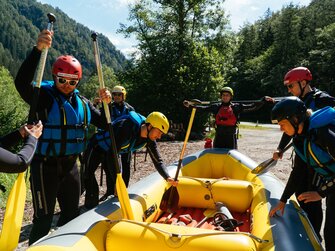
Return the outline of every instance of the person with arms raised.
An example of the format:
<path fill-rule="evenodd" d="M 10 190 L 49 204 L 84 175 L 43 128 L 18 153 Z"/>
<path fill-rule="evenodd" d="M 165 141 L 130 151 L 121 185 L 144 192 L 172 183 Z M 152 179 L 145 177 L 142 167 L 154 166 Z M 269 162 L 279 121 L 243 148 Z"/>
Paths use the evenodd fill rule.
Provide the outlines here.
<path fill-rule="evenodd" d="M 215 116 L 215 123 L 216 131 L 213 146 L 215 148 L 220 148 L 237 149 L 238 129 L 239 118 L 241 113 L 256 111 L 259 109 L 267 102 L 273 103 L 273 99 L 269 97 L 265 96 L 260 102 L 255 102 L 248 104 L 238 103 L 234 103 L 233 100 L 234 92 L 232 88 L 228 87 L 224 87 L 220 92 L 221 103 L 216 102 L 206 106 L 201 105 L 197 105 L 195 108 L 210 112 Z M 184 101 L 184 107 L 192 107 L 188 101 Z"/>
<path fill-rule="evenodd" d="M 91 102 L 79 94 L 77 88 L 82 76 L 82 68 L 80 62 L 74 57 L 70 55 L 62 55 L 56 59 L 52 67 L 53 81 L 42 81 L 36 112 L 36 117 L 42 121 L 44 126 L 42 136 L 39 140 L 36 153 L 31 164 L 31 174 L 30 179 L 34 208 L 33 226 L 29 239 L 30 245 L 48 233 L 51 227 L 55 206 L 57 198 L 61 212 L 57 225 L 61 226 L 79 215 L 80 179 L 77 164 L 77 157 L 85 149 L 87 141 L 88 127 L 91 123 L 102 129 L 108 128 L 105 117 Z M 51 46 L 53 32 L 44 29 L 38 36 L 36 45 L 22 64 L 15 79 L 15 86 L 22 98 L 31 105 L 33 101 L 34 88 L 32 81 L 43 49 Z M 101 99 L 111 103 L 111 93 L 103 88 L 99 93 Z"/>

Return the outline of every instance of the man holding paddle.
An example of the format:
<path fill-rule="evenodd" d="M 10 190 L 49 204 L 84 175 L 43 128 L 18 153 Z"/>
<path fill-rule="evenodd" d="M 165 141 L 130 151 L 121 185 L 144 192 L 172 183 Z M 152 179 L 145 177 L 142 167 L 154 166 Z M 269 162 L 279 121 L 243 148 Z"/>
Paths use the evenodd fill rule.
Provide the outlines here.
<path fill-rule="evenodd" d="M 36 153 L 31 164 L 31 174 L 30 178 L 34 209 L 33 227 L 29 239 L 30 245 L 48 233 L 52 223 L 55 205 L 57 198 L 61 211 L 57 225 L 61 226 L 73 219 L 79 214 L 80 180 L 77 164 L 77 157 L 86 147 L 88 125 L 92 123 L 100 128 L 106 129 L 107 125 L 104 114 L 95 108 L 91 102 L 79 94 L 77 87 L 82 77 L 82 67 L 77 59 L 69 55 L 64 55 L 57 58 L 52 69 L 53 81 L 43 81 L 39 94 L 35 117 L 41 120 L 44 126 L 42 136 L 39 140 Z M 15 85 L 22 98 L 30 105 L 34 102 L 34 86 L 31 84 L 43 49 L 51 46 L 53 32 L 48 30 L 43 30 L 38 37 L 36 45 L 21 66 L 15 80 Z M 111 93 L 103 88 L 99 93 L 101 99 L 107 103 L 111 103 Z"/>
<path fill-rule="evenodd" d="M 117 153 L 123 153 L 132 152 L 145 146 L 147 149 L 156 169 L 163 178 L 173 186 L 177 186 L 177 181 L 170 177 L 163 164 L 163 161 L 159 153 L 156 140 L 161 138 L 162 135 L 167 133 L 169 129 L 169 123 L 165 115 L 159 112 L 153 112 L 149 114 L 147 118 L 131 110 L 128 115 L 118 117 L 117 119 L 113 121 L 113 131 L 115 136 L 115 140 Z M 111 143 L 108 130 L 105 132 L 98 132 L 92 137 L 86 151 L 85 150 L 84 158 L 86 167 L 85 174 L 85 185 L 86 189 L 85 204 L 85 208 L 92 208 L 98 205 L 99 199 L 98 201 L 99 192 L 98 185 L 94 174 L 101 160 L 101 156 L 96 154 L 102 151 L 107 153 L 108 161 L 106 162 L 111 163 L 112 154 L 110 154 Z M 116 173 L 112 173 L 113 180 L 113 184 L 115 184 Z M 101 149 L 98 151 L 95 149 Z"/>

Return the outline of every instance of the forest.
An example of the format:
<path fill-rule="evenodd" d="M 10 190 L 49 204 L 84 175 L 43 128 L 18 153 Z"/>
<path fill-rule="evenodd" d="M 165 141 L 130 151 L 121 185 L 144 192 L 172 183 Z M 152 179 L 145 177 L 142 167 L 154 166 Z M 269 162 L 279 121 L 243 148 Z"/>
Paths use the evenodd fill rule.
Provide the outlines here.
<path fill-rule="evenodd" d="M 130 7 L 129 25 L 121 24 L 119 32 L 127 36 L 134 35 L 138 42 L 137 50 L 130 59 L 126 59 L 103 34 L 99 34 L 99 42 L 105 81 L 110 88 L 117 84 L 123 84 L 127 89 L 127 101 L 145 116 L 153 110 L 161 111 L 173 122 L 187 124 L 190 111 L 183 107 L 182 100 L 193 99 L 216 101 L 220 90 L 224 85 L 232 87 L 235 93 L 234 100 L 259 100 L 265 95 L 275 97 L 289 95 L 283 85 L 283 77 L 288 70 L 297 66 L 309 67 L 313 75 L 312 85 L 335 95 L 334 79 L 335 49 L 335 0 L 312 0 L 309 6 L 301 7 L 291 4 L 282 7 L 280 11 L 274 12 L 269 9 L 260 19 L 253 23 L 247 23 L 237 32 L 232 31 L 229 19 L 222 5 L 222 0 L 140 0 Z M 63 54 L 71 54 L 78 58 L 84 69 L 84 77 L 79 86 L 81 93 L 92 100 L 96 95 L 99 84 L 94 61 L 90 29 L 78 23 L 59 9 L 33 0 L 0 0 L 0 7 L 8 11 L 0 13 L 0 92 L 1 98 L 0 109 L 1 135 L 16 128 L 26 120 L 27 108 L 17 94 L 13 82 L 18 68 L 35 43 L 39 30 L 45 28 L 47 23 L 46 13 L 51 12 L 58 16 L 54 27 L 54 43 L 49 51 L 44 78 L 51 79 L 51 65 L 57 56 Z M 256 113 L 241 119 L 269 122 L 269 107 Z M 195 121 L 195 128 L 200 130 L 207 120 L 208 114 L 199 113 Z"/>

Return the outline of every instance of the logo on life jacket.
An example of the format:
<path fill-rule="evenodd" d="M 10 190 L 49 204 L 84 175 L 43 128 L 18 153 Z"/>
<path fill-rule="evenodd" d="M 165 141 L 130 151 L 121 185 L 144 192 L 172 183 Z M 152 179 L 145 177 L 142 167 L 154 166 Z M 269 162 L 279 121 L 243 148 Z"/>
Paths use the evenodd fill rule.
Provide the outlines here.
<path fill-rule="evenodd" d="M 216 125 L 229 126 L 235 126 L 237 123 L 237 118 L 235 115 L 231 105 L 227 106 L 221 106 L 221 107 L 216 115 Z"/>

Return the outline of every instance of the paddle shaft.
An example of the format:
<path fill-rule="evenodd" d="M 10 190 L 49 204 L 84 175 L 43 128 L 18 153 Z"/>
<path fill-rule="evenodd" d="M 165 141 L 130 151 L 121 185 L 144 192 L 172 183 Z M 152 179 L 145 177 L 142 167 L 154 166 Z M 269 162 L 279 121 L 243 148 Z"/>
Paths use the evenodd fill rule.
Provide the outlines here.
<path fill-rule="evenodd" d="M 36 117 L 36 113 L 39 95 L 40 89 L 41 84 L 45 67 L 46 60 L 48 52 L 48 48 L 43 48 L 41 54 L 41 55 L 38 66 L 37 65 L 36 77 L 32 102 L 30 108 L 28 118 L 28 124 L 31 124 L 35 122 Z M 53 25 L 56 20 L 55 16 L 51 13 L 47 14 L 49 20 L 47 26 L 47 30 L 52 31 L 53 27 Z"/>
<path fill-rule="evenodd" d="M 106 118 L 106 120 L 108 125 L 108 129 L 111 142 L 111 147 L 113 156 L 113 160 L 116 168 L 117 173 L 121 172 L 119 164 L 117 157 L 117 151 L 116 147 L 114 134 L 112 126 L 111 116 L 111 112 L 108 105 L 106 101 L 103 101 L 103 107 Z M 97 34 L 93 33 L 91 37 L 92 37 L 93 42 L 94 46 L 94 53 L 96 64 L 98 76 L 99 81 L 100 89 L 104 89 L 105 87 L 103 76 L 102 67 L 100 58 L 100 54 L 97 39 Z"/>
<path fill-rule="evenodd" d="M 178 208 L 179 196 L 178 192 L 176 187 L 172 186 L 163 194 L 163 196 L 160 205 L 160 209 L 164 211 L 172 212 Z M 174 179 L 176 182 L 178 179 L 178 177 L 180 169 L 182 165 L 182 161 L 185 151 L 187 142 L 189 137 L 193 122 L 195 116 L 196 108 L 192 108 L 192 110 L 184 142 L 178 163 L 178 165 Z"/>
<path fill-rule="evenodd" d="M 118 157 L 114 134 L 112 124 L 111 118 L 111 114 L 107 102 L 103 100 L 103 107 L 106 118 L 108 125 L 108 130 L 110 138 L 111 144 L 112 159 L 113 159 L 116 170 L 117 175 L 116 180 L 116 188 L 122 212 L 124 218 L 131 220 L 135 219 L 134 218 L 130 203 L 128 192 L 124 182 L 121 175 L 121 171 L 118 159 Z M 93 33 L 91 36 L 93 41 L 95 58 L 97 69 L 98 76 L 99 80 L 100 89 L 104 89 L 105 87 L 102 70 L 102 67 L 100 58 L 100 54 L 97 39 L 97 34 Z"/>
<path fill-rule="evenodd" d="M 180 169 L 182 164 L 182 160 L 186 149 L 186 147 L 191 130 L 195 115 L 196 109 L 197 108 L 192 108 L 192 110 L 188 126 L 183 145 L 179 159 L 178 164 L 177 170 L 175 175 L 174 180 L 177 181 Z"/>
<path fill-rule="evenodd" d="M 222 101 L 221 100 L 217 101 L 201 101 L 197 99 L 193 99 L 189 101 L 186 102 L 190 103 L 188 104 L 193 106 L 200 105 L 209 105 L 213 104 L 222 103 Z M 259 100 L 233 100 L 233 103 L 252 103 L 263 102 L 263 100 L 261 99 Z M 274 101 L 277 102 L 281 100 L 286 97 L 273 97 Z"/>

